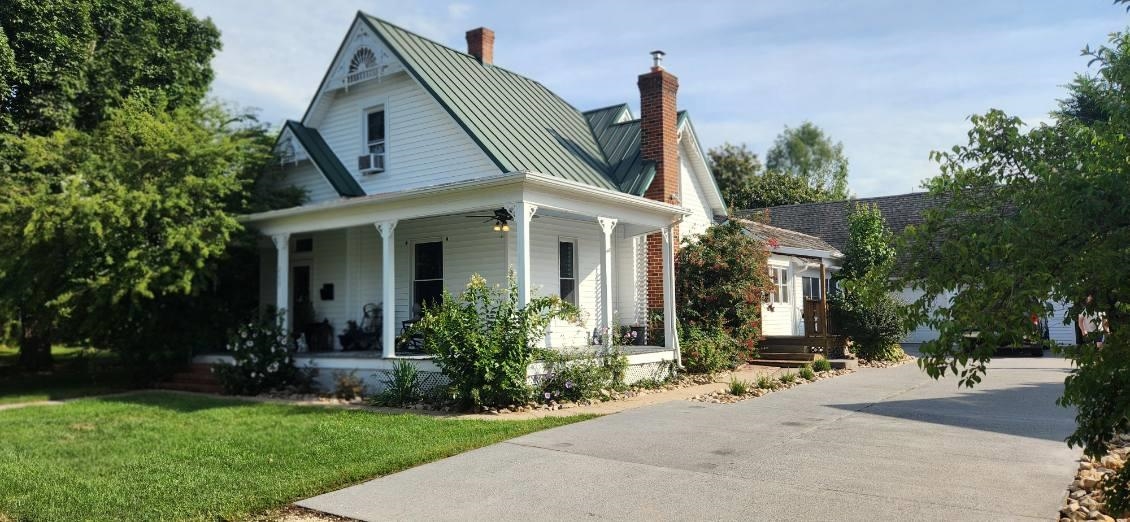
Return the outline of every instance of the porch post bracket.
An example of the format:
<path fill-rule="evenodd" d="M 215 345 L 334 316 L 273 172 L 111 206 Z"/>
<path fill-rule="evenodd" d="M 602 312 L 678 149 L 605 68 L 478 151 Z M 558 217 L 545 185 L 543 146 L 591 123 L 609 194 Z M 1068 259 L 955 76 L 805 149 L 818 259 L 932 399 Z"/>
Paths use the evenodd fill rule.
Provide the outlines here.
<path fill-rule="evenodd" d="M 276 279 L 276 299 L 275 303 L 276 311 L 280 314 L 281 326 L 284 332 L 290 333 L 290 321 L 289 298 L 290 294 L 289 283 L 290 264 L 289 257 L 290 251 L 289 247 L 290 233 L 280 233 L 270 236 L 277 250 Z"/>
<path fill-rule="evenodd" d="M 614 218 L 600 217 L 598 215 L 597 220 L 600 225 L 606 236 L 611 234 L 614 228 L 617 224 L 618 220 Z"/>
<path fill-rule="evenodd" d="M 382 237 L 382 336 L 381 340 L 382 358 L 395 358 L 395 315 L 396 311 L 395 292 L 395 229 L 397 224 L 397 220 L 389 220 L 373 223 Z"/>

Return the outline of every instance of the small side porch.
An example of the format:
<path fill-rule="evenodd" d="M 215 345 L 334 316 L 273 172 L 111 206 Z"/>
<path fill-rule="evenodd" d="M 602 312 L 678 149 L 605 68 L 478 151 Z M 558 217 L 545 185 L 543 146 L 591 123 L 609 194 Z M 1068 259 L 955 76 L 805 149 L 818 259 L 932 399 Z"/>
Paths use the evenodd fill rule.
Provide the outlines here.
<path fill-rule="evenodd" d="M 673 296 L 673 226 L 687 212 L 679 207 L 525 172 L 479 181 L 392 194 L 367 196 L 252 215 L 245 222 L 265 236 L 261 249 L 260 301 L 263 306 L 281 305 L 288 329 L 311 333 L 299 357 L 362 359 L 416 358 L 422 356 L 422 342 L 401 335 L 426 305 L 437 301 L 445 290 L 457 296 L 473 273 L 483 276 L 491 285 L 506 285 L 508 272 L 513 271 L 521 304 L 534 295 L 558 295 L 576 304 L 582 313 L 581 325 L 557 323 L 550 326 L 543 346 L 550 348 L 577 348 L 612 339 L 602 333 L 623 325 L 647 324 L 646 236 L 653 233 L 664 238 L 664 294 Z M 673 299 L 664 300 L 671 304 L 665 315 L 674 318 Z M 677 339 L 670 321 L 671 333 L 664 332 L 663 339 Z"/>

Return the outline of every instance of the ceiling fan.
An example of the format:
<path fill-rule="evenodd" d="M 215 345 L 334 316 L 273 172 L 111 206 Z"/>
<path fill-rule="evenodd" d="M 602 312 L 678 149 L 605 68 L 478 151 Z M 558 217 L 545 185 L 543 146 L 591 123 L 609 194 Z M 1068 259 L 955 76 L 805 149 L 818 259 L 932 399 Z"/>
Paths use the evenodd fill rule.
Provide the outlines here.
<path fill-rule="evenodd" d="M 514 219 L 513 215 L 505 208 L 498 208 L 490 215 L 466 215 L 467 218 L 485 218 L 483 223 L 494 221 L 493 231 L 506 232 L 510 231 L 509 221 Z M 535 218 L 539 216 L 532 216 Z"/>

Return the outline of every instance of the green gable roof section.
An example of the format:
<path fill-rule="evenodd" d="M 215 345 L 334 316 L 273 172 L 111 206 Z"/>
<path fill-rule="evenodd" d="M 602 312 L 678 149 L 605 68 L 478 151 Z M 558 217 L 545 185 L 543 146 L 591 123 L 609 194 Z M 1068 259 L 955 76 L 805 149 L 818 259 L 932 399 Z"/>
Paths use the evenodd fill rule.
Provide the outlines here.
<path fill-rule="evenodd" d="M 539 83 L 491 64 L 484 64 L 471 55 L 455 50 L 380 19 L 361 13 L 362 17 L 408 71 L 442 106 L 503 172 L 532 171 L 611 190 L 620 188 L 609 177 L 609 164 L 584 115 Z"/>
<path fill-rule="evenodd" d="M 296 121 L 288 120 L 283 128 L 293 134 L 315 165 L 339 194 L 344 197 L 356 197 L 365 195 L 364 191 L 357 181 L 346 169 L 324 140 L 317 130 L 307 127 Z"/>

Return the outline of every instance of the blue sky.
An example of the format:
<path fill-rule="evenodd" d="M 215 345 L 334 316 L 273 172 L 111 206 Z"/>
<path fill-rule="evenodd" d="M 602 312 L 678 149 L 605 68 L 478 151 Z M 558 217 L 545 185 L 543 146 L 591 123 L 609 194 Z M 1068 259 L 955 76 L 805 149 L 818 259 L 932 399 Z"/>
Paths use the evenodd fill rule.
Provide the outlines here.
<path fill-rule="evenodd" d="M 199 16 L 210 16 L 223 33 L 224 48 L 215 61 L 214 95 L 223 100 L 259 109 L 263 120 L 274 123 L 301 116 L 358 8 L 459 49 L 465 48 L 464 31 L 483 25 L 496 30 L 495 63 L 539 81 L 582 110 L 623 102 L 638 105 L 637 75 L 648 70 L 652 48 L 667 51 L 666 68 L 680 78 L 679 107 L 689 111 L 707 148 L 726 142 L 745 143 L 762 156 L 782 128 L 810 120 L 843 144 L 850 161 L 849 186 L 862 197 L 917 191 L 922 180 L 937 173 L 928 152 L 966 142 L 969 115 L 998 107 L 1033 124 L 1045 118 L 1075 73 L 1086 71 L 1086 60 L 1078 55 L 1084 44 L 1103 44 L 1108 33 L 1126 28 L 1130 18 L 1123 9 L 1106 0 L 996 0 L 929 2 L 884 1 L 713 1 L 489 2 L 293 0 L 181 0 Z"/>

